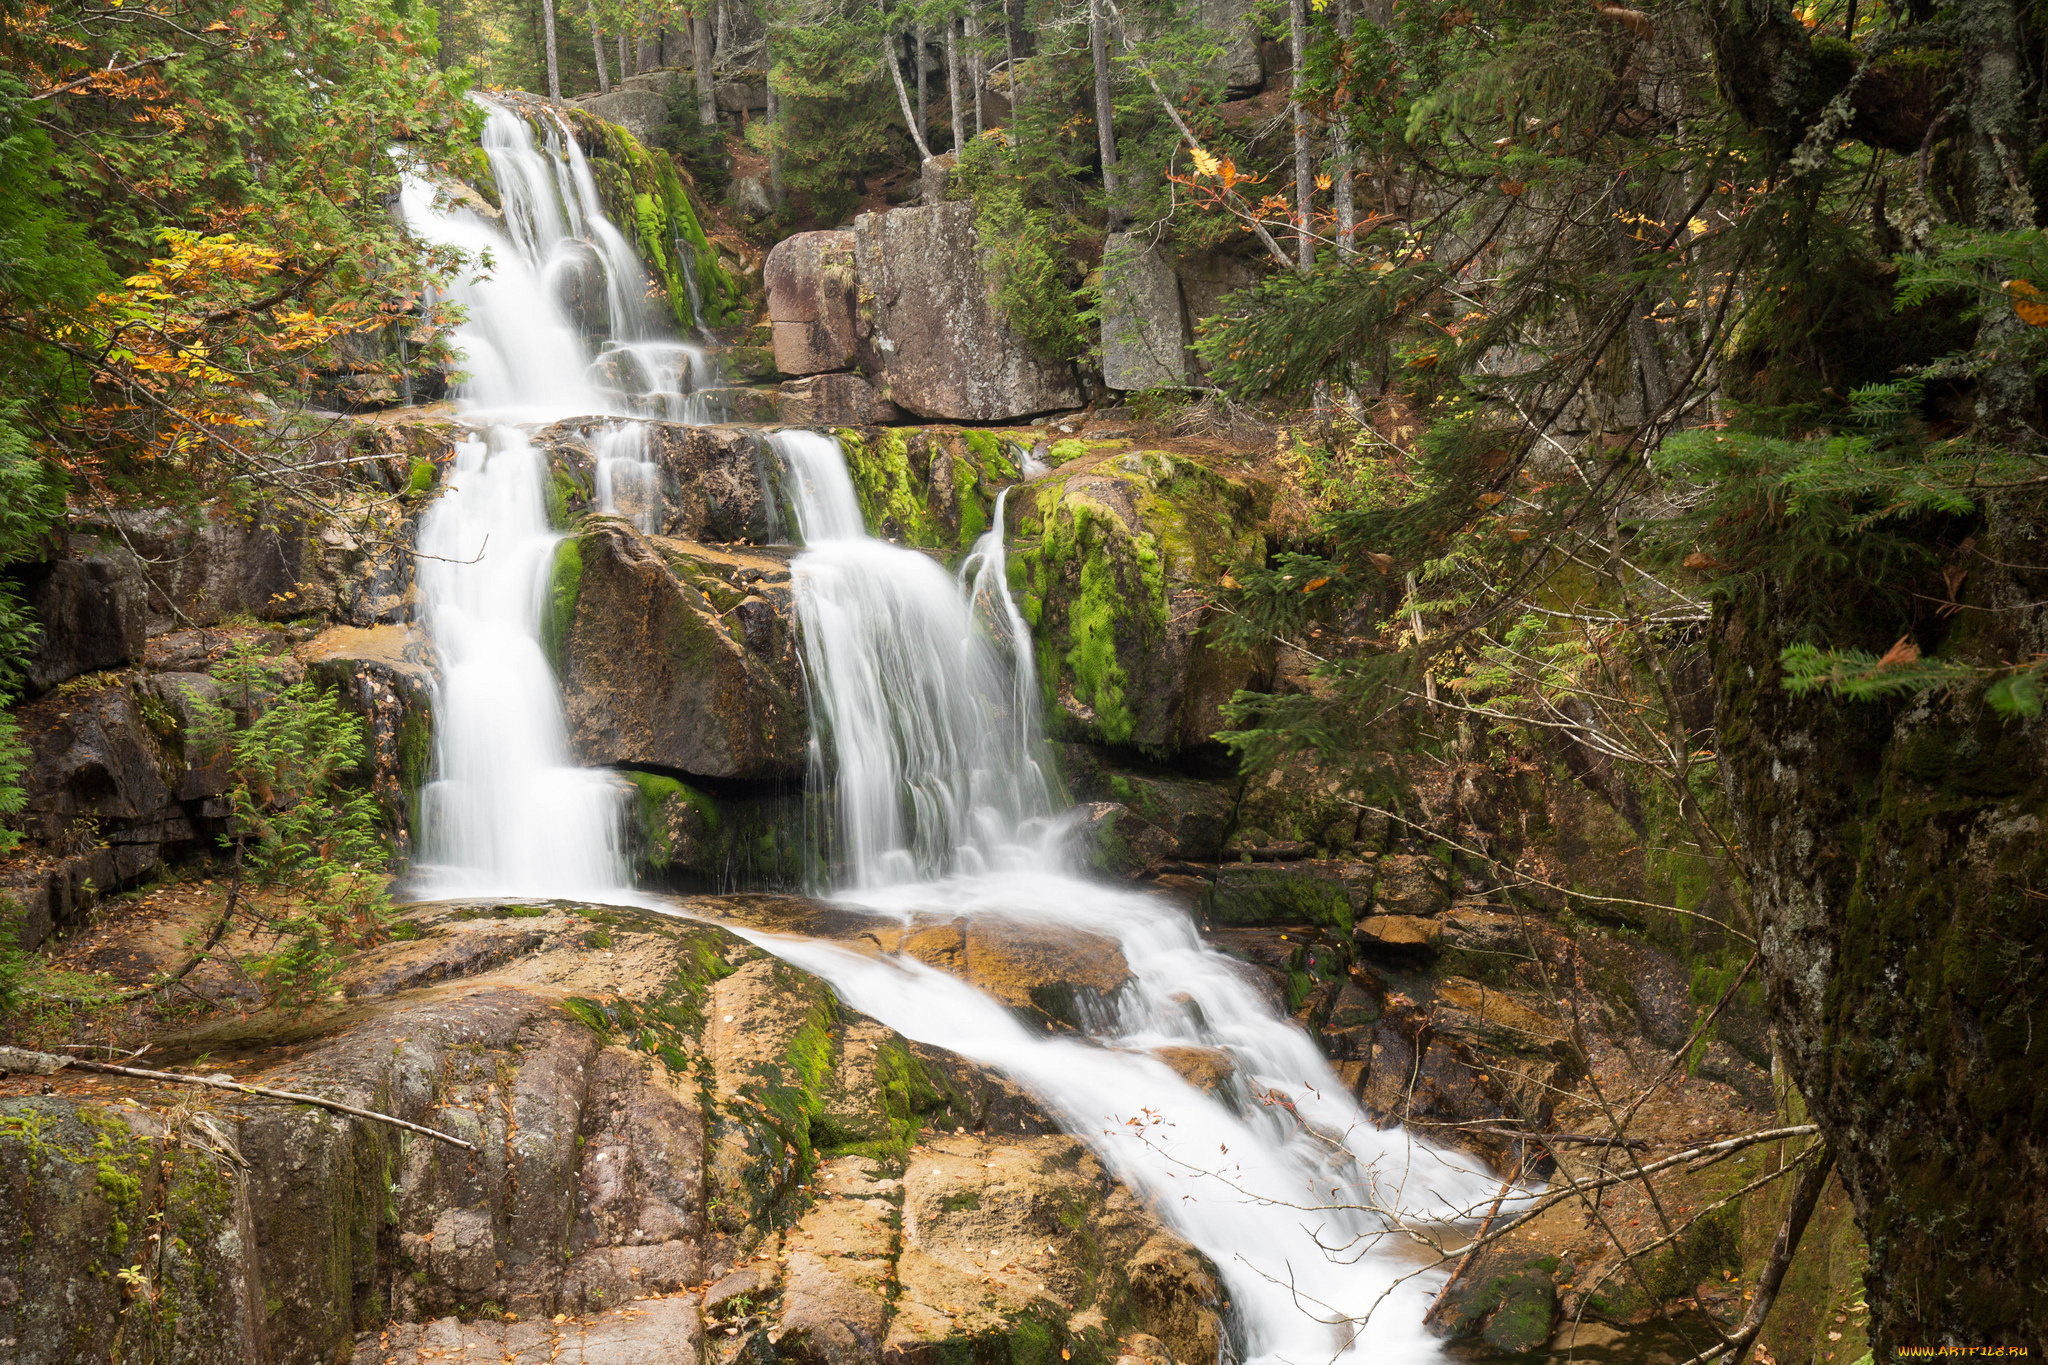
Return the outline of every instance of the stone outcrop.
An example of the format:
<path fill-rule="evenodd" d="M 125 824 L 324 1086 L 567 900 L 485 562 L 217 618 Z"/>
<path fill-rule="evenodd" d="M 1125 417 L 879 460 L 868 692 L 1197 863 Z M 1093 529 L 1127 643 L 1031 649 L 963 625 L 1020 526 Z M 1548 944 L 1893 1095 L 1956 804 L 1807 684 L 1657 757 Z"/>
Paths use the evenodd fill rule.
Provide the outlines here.
<path fill-rule="evenodd" d="M 0 1077 L 0 1179 L 8 1190 L 14 1354 L 25 1365 L 50 1365 L 146 1338 L 172 1358 L 231 1364 L 503 1358 L 598 1362 L 783 1360 L 850 1365 L 953 1360 L 990 1348 L 1021 1354 L 1047 1341 L 1088 1361 L 1112 1358 L 1125 1331 L 1158 1338 L 1183 1365 L 1213 1360 L 1222 1329 L 1215 1271 L 1002 1079 L 842 1008 L 823 984 L 708 924 L 619 907 L 469 901 L 412 908 L 410 938 L 364 953 L 342 978 L 349 999 L 273 1041 L 258 1024 L 221 1019 L 183 1041 L 188 1050 L 233 1056 L 235 1078 L 366 1106 L 476 1143 L 476 1154 L 382 1124 L 262 1098 L 75 1075 Z M 127 1295 L 119 1272 L 141 1266 L 152 1293 Z"/>
<path fill-rule="evenodd" d="M 1111 390 L 1140 390 L 1185 385 L 1189 373 L 1187 345 L 1191 337 L 1177 277 L 1158 244 L 1140 235 L 1118 233 L 1105 238 L 1103 263 L 1102 360 L 1104 381 Z"/>
<path fill-rule="evenodd" d="M 807 376 L 850 368 L 856 355 L 859 283 L 855 268 L 854 233 L 842 230 L 801 233 L 784 239 L 769 252 L 763 268 L 776 368 L 788 376 Z"/>
<path fill-rule="evenodd" d="M 224 827 L 232 776 L 219 745 L 196 740 L 205 727 L 204 708 L 241 706 L 211 674 L 237 641 L 254 642 L 268 651 L 282 684 L 306 678 L 336 690 L 344 706 L 364 720 L 369 754 L 364 776 L 384 807 L 389 829 L 403 854 L 408 839 L 412 800 L 431 763 L 431 708 L 436 669 L 429 644 L 409 626 L 369 628 L 339 627 L 289 643 L 289 637 L 257 628 L 176 632 L 147 641 L 138 671 L 47 694 L 15 712 L 30 750 L 21 828 L 43 853 L 0 875 L 0 893 L 20 908 L 19 944 L 34 949 L 56 930 L 74 927 L 98 897 L 132 883 L 172 860 L 209 849 Z"/>
<path fill-rule="evenodd" d="M 854 224 L 855 250 L 863 307 L 861 361 L 886 398 L 916 416 L 940 420 L 994 422 L 1080 405 L 1080 397 L 1071 366 L 1040 361 L 1001 318 L 973 225 L 973 205 L 963 202 L 861 215 Z"/>
<path fill-rule="evenodd" d="M 723 555 L 692 542 L 647 537 L 617 518 L 593 517 L 557 550 L 543 638 L 561 680 L 572 749 L 585 765 L 653 768 L 711 778 L 791 778 L 803 773 L 808 731 L 788 610 L 787 565 L 776 559 Z"/>

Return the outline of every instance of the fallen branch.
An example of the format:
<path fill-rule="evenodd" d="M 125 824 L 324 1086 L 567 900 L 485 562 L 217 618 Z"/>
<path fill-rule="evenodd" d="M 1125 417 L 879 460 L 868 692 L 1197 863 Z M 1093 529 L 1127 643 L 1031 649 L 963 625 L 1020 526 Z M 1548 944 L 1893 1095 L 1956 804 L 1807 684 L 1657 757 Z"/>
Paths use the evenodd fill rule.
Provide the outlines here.
<path fill-rule="evenodd" d="M 1425 1325 L 1436 1326 L 1452 1291 L 1466 1273 L 1499 1213 L 1502 1204 L 1523 1168 L 1523 1162 L 1518 1161 L 1503 1181 L 1479 1228 L 1474 1242 L 1457 1264 L 1441 1288 L 1424 1317 Z"/>
<path fill-rule="evenodd" d="M 252 1085 L 227 1079 L 143 1069 L 6 1047 L 0 1054 L 0 1069 L 46 1075 L 65 1068 L 180 1084 L 197 1085 L 310 1105 L 412 1131 L 475 1153 L 479 1150 L 475 1144 L 442 1131 L 318 1096 Z"/>
<path fill-rule="evenodd" d="M 1739 1365 L 1758 1336 L 1781 1288 L 1782 1282 L 1834 1165 L 1832 1150 L 1822 1143 L 1820 1159 L 1806 1168 L 1793 1190 L 1767 1262 L 1754 1287 L 1752 1303 L 1742 1322 L 1730 1336 L 1726 1345 L 1709 1349 L 1684 1365 L 1702 1365 L 1719 1357 L 1727 1357 L 1728 1365 Z"/>
<path fill-rule="evenodd" d="M 1649 1139 L 1580 1134 L 1539 1133 L 1481 1125 L 1460 1124 L 1451 1126 L 1454 1131 L 1475 1133 L 1498 1136 L 1520 1140 L 1538 1140 L 1547 1144 L 1606 1146 L 1622 1146 L 1642 1151 L 1653 1145 Z"/>

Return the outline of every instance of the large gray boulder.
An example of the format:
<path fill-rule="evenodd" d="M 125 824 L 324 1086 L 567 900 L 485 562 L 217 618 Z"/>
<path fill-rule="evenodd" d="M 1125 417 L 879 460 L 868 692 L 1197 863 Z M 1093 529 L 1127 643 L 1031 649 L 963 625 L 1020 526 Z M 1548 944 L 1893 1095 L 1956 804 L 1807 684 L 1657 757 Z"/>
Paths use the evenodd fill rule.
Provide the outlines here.
<path fill-rule="evenodd" d="M 777 369 L 786 375 L 803 376 L 850 368 L 855 355 L 858 281 L 856 276 L 854 234 L 845 230 L 799 233 L 778 243 L 769 253 L 763 268 Z"/>
<path fill-rule="evenodd" d="M 1200 0 L 1198 21 L 1202 29 L 1222 47 L 1212 71 L 1233 98 L 1255 93 L 1262 88 L 1266 75 L 1259 38 L 1256 0 Z"/>
<path fill-rule="evenodd" d="M 1141 234 L 1117 233 L 1105 239 L 1102 335 L 1104 379 L 1109 388 L 1128 391 L 1185 385 L 1188 378 L 1187 345 L 1190 338 L 1178 278 L 1157 244 Z"/>
<path fill-rule="evenodd" d="M 667 119 L 668 102 L 663 95 L 647 89 L 623 88 L 582 98 L 574 102 L 596 117 L 623 126 L 642 142 L 648 141 Z"/>
<path fill-rule="evenodd" d="M 561 680 L 572 747 L 585 765 L 653 769 L 711 778 L 788 779 L 804 772 L 807 729 L 795 658 L 794 632 L 777 626 L 787 621 L 787 570 L 781 562 L 647 537 L 617 518 L 595 517 L 558 551 L 544 636 Z"/>
<path fill-rule="evenodd" d="M 862 357 L 886 398 L 917 416 L 938 420 L 992 422 L 1080 406 L 1080 397 L 1071 365 L 1043 361 L 1007 326 L 992 298 L 992 284 L 973 225 L 973 205 L 963 202 L 861 215 L 854 224 L 855 252 L 864 305 L 873 308 L 863 319 Z"/>

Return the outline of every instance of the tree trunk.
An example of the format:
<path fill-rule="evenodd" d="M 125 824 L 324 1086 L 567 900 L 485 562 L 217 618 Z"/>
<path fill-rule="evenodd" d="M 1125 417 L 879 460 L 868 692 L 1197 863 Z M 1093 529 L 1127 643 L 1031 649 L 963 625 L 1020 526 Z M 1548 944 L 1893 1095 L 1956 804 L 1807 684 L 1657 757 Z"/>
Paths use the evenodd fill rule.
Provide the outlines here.
<path fill-rule="evenodd" d="M 594 5 L 589 8 L 589 20 L 594 62 L 600 92 L 607 92 L 610 88 L 606 58 L 598 19 Z"/>
<path fill-rule="evenodd" d="M 617 36 L 617 53 L 621 84 L 625 77 L 632 72 L 633 68 L 629 63 L 629 46 L 627 34 L 622 31 Z"/>
<path fill-rule="evenodd" d="M 1314 177 L 1309 141 L 1308 115 L 1303 103 L 1305 88 L 1305 54 L 1307 43 L 1306 0 L 1290 0 L 1289 11 L 1292 62 L 1290 110 L 1293 122 L 1296 212 L 1298 218 L 1297 263 L 1301 273 L 1308 273 L 1314 265 L 1313 212 Z"/>
<path fill-rule="evenodd" d="M 977 139 L 985 133 L 984 114 L 982 101 L 985 76 L 985 70 L 981 48 L 981 27 L 977 18 L 970 17 L 965 20 L 966 33 L 969 43 L 968 66 L 969 86 L 972 98 L 974 131 Z"/>
<path fill-rule="evenodd" d="M 928 90 L 924 67 L 927 50 L 927 27 L 920 23 L 914 27 L 914 67 L 917 83 L 916 108 L 917 127 L 920 141 L 928 127 Z"/>
<path fill-rule="evenodd" d="M 1105 195 L 1108 206 L 1108 226 L 1110 231 L 1121 231 L 1123 219 L 1120 204 L 1109 63 L 1107 47 L 1107 28 L 1101 0 L 1090 0 L 1090 43 L 1094 75 L 1095 113 Z"/>
<path fill-rule="evenodd" d="M 953 150 L 956 156 L 963 149 L 965 140 L 963 116 L 958 97 L 958 48 L 955 30 L 955 21 L 949 17 L 947 21 L 945 45 L 946 57 L 947 101 L 953 136 Z"/>
<path fill-rule="evenodd" d="M 1006 70 L 1005 90 L 1010 110 L 1009 123 L 1014 127 L 1017 121 L 1017 110 L 1021 98 L 1018 71 L 1018 59 L 1016 45 L 1016 29 L 1010 7 L 1011 0 L 1005 0 L 1004 27 Z"/>
<path fill-rule="evenodd" d="M 700 10 L 689 17 L 692 45 L 692 51 L 699 105 L 700 124 L 708 129 L 717 127 L 717 115 L 711 20 Z"/>
<path fill-rule="evenodd" d="M 785 206 L 785 193 L 782 180 L 782 158 L 779 123 L 779 99 L 773 75 L 772 28 L 764 34 L 762 54 L 766 88 L 766 117 L 770 126 L 769 143 L 769 186 L 771 203 L 777 211 Z"/>
<path fill-rule="evenodd" d="M 1334 149 L 1331 166 L 1336 214 L 1336 251 L 1340 259 L 1350 258 L 1355 252 L 1356 211 L 1353 172 L 1353 153 L 1346 109 L 1348 99 L 1339 104 L 1333 128 Z M 1336 31 L 1347 46 L 1355 33 L 1355 21 L 1350 0 L 1335 0 Z"/>
<path fill-rule="evenodd" d="M 555 14 L 553 0 L 541 0 L 543 20 L 548 96 L 551 101 L 559 101 L 561 97 L 558 54 L 555 27 Z"/>
<path fill-rule="evenodd" d="M 883 36 L 883 61 L 893 81 L 903 117 L 920 154 L 921 161 L 930 161 L 931 153 L 924 139 L 922 130 L 913 119 L 913 111 L 901 73 L 901 54 L 898 36 L 886 30 Z"/>

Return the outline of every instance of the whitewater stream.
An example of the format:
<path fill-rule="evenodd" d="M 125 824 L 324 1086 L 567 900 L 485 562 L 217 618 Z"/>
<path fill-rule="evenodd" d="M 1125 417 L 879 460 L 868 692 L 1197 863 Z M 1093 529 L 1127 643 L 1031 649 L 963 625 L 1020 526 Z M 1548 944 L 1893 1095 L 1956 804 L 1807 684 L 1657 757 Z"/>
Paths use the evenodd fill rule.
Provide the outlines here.
<path fill-rule="evenodd" d="M 1023 1085 L 1219 1268 L 1226 1282 L 1235 1352 L 1246 1362 L 1423 1361 L 1441 1354 L 1420 1321 L 1442 1273 L 1414 1276 L 1415 1253 L 1378 1207 L 1419 1219 L 1449 1218 L 1490 1198 L 1498 1180 L 1470 1158 L 1376 1126 L 1351 1100 L 1307 1035 L 1279 1014 L 1233 962 L 1203 945 L 1187 915 L 1160 900 L 1079 876 L 1067 847 L 1072 830 L 1048 779 L 1029 635 L 1005 584 L 1002 507 L 956 577 L 922 554 L 869 537 L 837 441 L 812 432 L 775 433 L 804 547 L 791 566 L 813 725 L 811 783 L 833 794 L 823 857 L 837 902 L 885 918 L 986 916 L 1117 940 L 1135 978 L 1083 1037 L 1029 1033 L 996 999 L 914 960 L 866 958 L 831 943 L 743 932 L 752 941 L 828 981 L 847 1004 L 906 1035 L 989 1065 Z M 571 764 L 559 693 L 538 639 L 556 533 L 544 515 L 545 458 L 519 426 L 588 418 L 602 505 L 651 528 L 661 495 L 632 417 L 685 419 L 702 357 L 661 335 L 645 305 L 646 278 L 602 210 L 574 141 L 493 106 L 484 139 L 506 205 L 502 225 L 413 184 L 403 200 L 409 223 L 423 238 L 492 256 L 492 275 L 450 285 L 469 317 L 455 340 L 468 356 L 464 416 L 475 428 L 421 531 L 420 612 L 443 661 L 435 707 L 437 779 L 424 790 L 417 889 L 422 896 L 547 896 L 671 907 L 633 891 L 622 838 L 625 805 L 616 778 Z M 1223 1049 L 1235 1063 L 1238 1110 L 1194 1087 L 1150 1053 L 1168 1044 Z M 593 256 L 603 269 L 611 339 L 593 348 L 561 303 L 560 271 L 588 268 Z"/>

